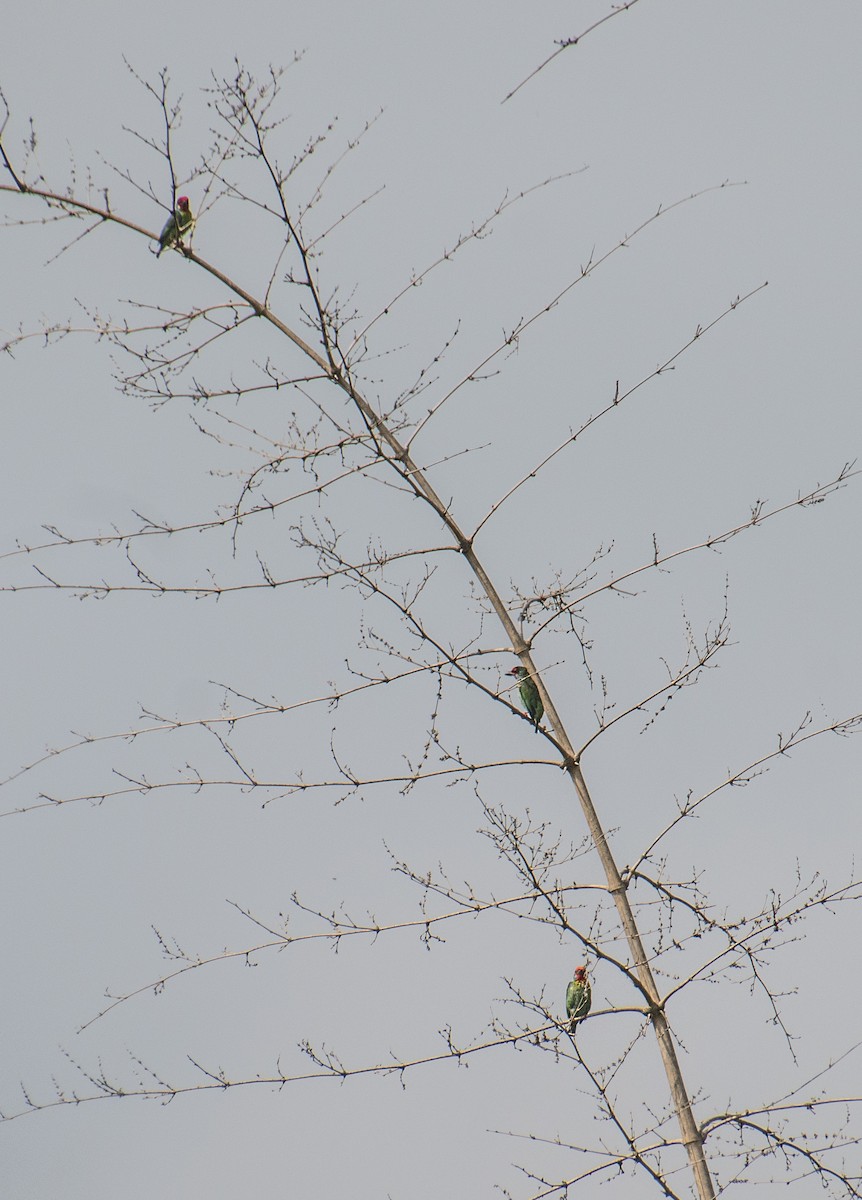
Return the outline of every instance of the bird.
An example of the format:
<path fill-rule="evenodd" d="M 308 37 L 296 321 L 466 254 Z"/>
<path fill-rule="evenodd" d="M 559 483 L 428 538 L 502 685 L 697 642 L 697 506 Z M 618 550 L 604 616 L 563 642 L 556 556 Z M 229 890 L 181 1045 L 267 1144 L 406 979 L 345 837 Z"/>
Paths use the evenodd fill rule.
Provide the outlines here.
<path fill-rule="evenodd" d="M 574 977 L 568 984 L 566 992 L 566 1012 L 569 1019 L 569 1032 L 574 1032 L 577 1021 L 589 1013 L 591 1006 L 591 986 L 586 974 L 586 967 L 582 965 L 575 968 Z"/>
<path fill-rule="evenodd" d="M 195 219 L 190 208 L 190 202 L 188 196 L 180 196 L 177 200 L 177 207 L 166 222 L 159 237 L 160 247 L 156 254 L 157 259 L 163 250 L 178 243 L 187 232 L 191 232 Z"/>
<path fill-rule="evenodd" d="M 525 709 L 538 732 L 540 722 L 544 713 L 544 706 L 534 680 L 523 666 L 519 665 L 511 669 L 507 674 L 517 677 L 519 681 L 519 693 L 521 701 Z"/>

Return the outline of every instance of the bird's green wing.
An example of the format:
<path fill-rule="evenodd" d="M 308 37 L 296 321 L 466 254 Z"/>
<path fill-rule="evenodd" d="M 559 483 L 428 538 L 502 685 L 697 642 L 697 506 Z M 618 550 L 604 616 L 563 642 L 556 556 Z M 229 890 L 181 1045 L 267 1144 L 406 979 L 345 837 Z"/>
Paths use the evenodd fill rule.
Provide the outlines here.
<path fill-rule="evenodd" d="M 535 683 L 533 679 L 528 676 L 522 680 L 519 689 L 520 697 L 526 710 L 537 729 L 544 712 L 544 706 Z"/>

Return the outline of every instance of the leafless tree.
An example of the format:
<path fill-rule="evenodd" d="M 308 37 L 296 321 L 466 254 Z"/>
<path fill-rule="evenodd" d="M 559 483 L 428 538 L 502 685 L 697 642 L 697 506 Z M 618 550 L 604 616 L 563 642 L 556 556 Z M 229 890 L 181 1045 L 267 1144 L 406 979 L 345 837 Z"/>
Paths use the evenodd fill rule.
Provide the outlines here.
<path fill-rule="evenodd" d="M 636 858 L 623 865 L 588 779 L 589 751 L 620 727 L 644 733 L 715 664 L 730 640 L 728 601 L 704 628 L 686 617 L 682 641 L 647 688 L 613 696 L 591 645 L 590 618 L 609 598 L 634 597 L 644 582 L 825 500 L 852 480 L 852 464 L 770 506 L 758 499 L 692 545 L 654 546 L 639 562 L 621 562 L 595 514 L 595 553 L 573 563 L 561 541 L 559 568 L 548 580 L 519 580 L 517 561 L 499 565 L 500 531 L 522 490 L 537 486 L 600 425 L 689 354 L 761 288 L 719 304 L 654 367 L 610 395 L 478 509 L 475 494 L 461 502 L 452 468 L 471 452 L 447 417 L 468 388 L 493 378 L 567 296 L 649 228 L 703 193 L 667 203 L 590 260 L 490 346 L 476 347 L 470 368 L 442 385 L 454 331 L 403 386 L 387 379 L 387 322 L 423 283 L 555 180 L 504 198 L 371 315 L 361 313 L 322 258 L 329 239 L 372 197 L 352 198 L 334 218 L 321 204 L 341 164 L 361 146 L 362 132 L 339 145 L 331 129 L 294 151 L 280 123 L 280 72 L 258 80 L 240 66 L 208 91 L 213 143 L 190 173 L 177 161 L 174 136 L 182 111 L 165 74 L 145 87 L 160 114 L 154 130 L 133 135 L 159 162 L 170 211 L 182 189 L 195 193 L 198 223 L 228 205 L 271 249 L 271 270 L 255 292 L 199 253 L 192 235 L 170 249 L 159 269 L 193 271 L 210 298 L 192 306 L 127 302 L 118 317 L 85 306 L 83 323 L 57 317 L 6 339 L 5 373 L 12 377 L 30 339 L 50 344 L 80 332 L 109 348 L 120 393 L 160 410 L 183 408 L 218 451 L 221 495 L 207 516 L 141 517 L 129 527 L 81 534 L 57 525 L 5 552 L 5 593 L 65 593 L 92 600 L 133 592 L 175 602 L 336 588 L 355 653 L 323 662 L 330 686 L 306 692 L 294 676 L 289 700 L 226 686 L 220 710 L 195 717 L 146 710 L 138 726 L 76 736 L 8 774 L 6 815 L 182 791 L 255 797 L 262 805 L 317 793 L 340 813 L 347 798 L 414 794 L 431 806 L 452 787 L 479 818 L 478 842 L 493 851 L 493 867 L 464 883 L 461 867 L 409 862 L 385 836 L 390 867 L 416 897 L 410 908 L 386 917 L 295 893 L 278 919 L 235 905 L 255 931 L 246 944 L 213 954 L 185 950 L 169 932 L 156 934 L 168 965 L 160 976 L 111 996 L 85 1027 L 190 973 L 207 975 L 229 960 L 264 962 L 269 955 L 414 936 L 430 950 L 478 920 L 501 948 L 511 924 L 559 941 L 590 967 L 593 1008 L 572 1030 L 560 1008 L 565 981 L 505 979 L 506 994 L 489 1025 L 461 1035 L 447 1025 L 437 1048 L 354 1061 L 348 1026 L 322 1046 L 297 1035 L 295 1057 L 265 1073 L 238 1074 L 192 1059 L 191 1075 L 171 1079 L 160 1063 L 140 1063 L 134 1077 L 70 1056 L 79 1080 L 45 1096 L 27 1081 L 24 1105 L 6 1109 L 5 1119 L 102 1098 L 160 1097 L 250 1086 L 280 1088 L 323 1078 L 360 1084 L 364 1075 L 407 1076 L 436 1061 L 463 1062 L 513 1046 L 571 1076 L 576 1095 L 567 1133 L 502 1131 L 529 1140 L 521 1196 L 571 1195 L 599 1180 L 638 1178 L 658 1195 L 713 1197 L 734 1183 L 818 1181 L 827 1194 L 862 1196 L 857 1140 L 859 1096 L 831 1094 L 828 1065 L 787 1091 L 715 1107 L 683 1073 L 676 1017 L 684 995 L 706 996 L 717 1025 L 726 994 L 744 984 L 755 1021 L 763 1012 L 794 1054 L 772 968 L 817 911 L 842 912 L 862 895 L 856 876 L 834 883 L 800 865 L 784 880 L 762 880 L 762 903 L 737 903 L 698 870 L 680 871 L 680 837 L 696 818 L 824 734 L 850 735 L 862 724 L 860 712 L 816 721 L 810 711 L 772 747 L 677 800 L 675 813 L 658 815 Z M 12 226 L 36 219 L 64 233 L 63 250 L 86 238 L 91 248 L 109 237 L 136 250 L 159 235 L 122 215 L 109 190 L 51 184 L 14 145 L 8 108 L 0 133 L 6 205 Z M 254 732 L 272 745 L 292 722 L 325 724 L 333 711 L 365 730 L 348 753 L 332 733 L 329 766 L 257 767 Z M 93 754 L 93 786 L 80 793 L 42 786 L 39 774 L 79 754 Z M 534 736 L 509 673 L 514 660 L 535 681 L 544 713 Z M 560 696 L 569 675 L 592 693 L 595 724 L 579 729 Z M 414 730 L 412 749 L 375 736 L 394 702 Z M 162 188 L 119 169 L 113 187 L 161 202 Z M 512 731 L 512 753 L 503 758 L 481 728 L 499 715 Z M 547 812 L 542 791 L 564 783 L 571 800 L 563 823 Z M 99 751 L 128 743 L 129 765 L 104 779 Z M 177 769 L 164 770 L 154 748 L 170 737 Z M 287 628 L 284 660 L 312 631 Z M 313 632 L 319 654 L 327 654 L 326 629 Z M 656 1079 L 654 1044 L 665 1075 Z"/>

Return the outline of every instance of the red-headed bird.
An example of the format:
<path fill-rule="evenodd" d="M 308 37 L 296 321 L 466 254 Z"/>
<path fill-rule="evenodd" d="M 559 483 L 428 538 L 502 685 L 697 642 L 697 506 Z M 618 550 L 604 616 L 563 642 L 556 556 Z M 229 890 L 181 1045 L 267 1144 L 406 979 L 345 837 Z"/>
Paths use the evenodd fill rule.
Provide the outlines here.
<path fill-rule="evenodd" d="M 574 977 L 568 984 L 566 992 L 566 1010 L 569 1021 L 569 1030 L 573 1032 L 577 1021 L 589 1013 L 591 1005 L 591 986 L 588 979 L 585 966 L 577 966 L 574 972 Z"/>
<path fill-rule="evenodd" d="M 191 232 L 195 219 L 191 211 L 188 196 L 180 196 L 177 200 L 177 206 L 175 211 L 167 220 L 159 237 L 160 247 L 156 254 L 157 259 L 164 249 L 177 244 L 187 232 Z"/>

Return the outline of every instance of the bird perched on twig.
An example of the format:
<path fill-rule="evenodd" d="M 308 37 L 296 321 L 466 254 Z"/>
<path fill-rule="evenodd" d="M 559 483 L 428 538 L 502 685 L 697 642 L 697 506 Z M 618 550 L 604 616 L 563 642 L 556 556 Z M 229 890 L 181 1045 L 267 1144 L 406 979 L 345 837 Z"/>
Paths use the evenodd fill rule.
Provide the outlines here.
<path fill-rule="evenodd" d="M 566 992 L 566 1009 L 570 1032 L 574 1032 L 577 1021 L 589 1013 L 591 1005 L 591 986 L 586 974 L 586 967 L 582 965 L 575 968 L 574 977 L 568 984 Z"/>
<path fill-rule="evenodd" d="M 176 210 L 171 215 L 166 222 L 159 238 L 160 246 L 156 254 L 157 259 L 163 250 L 180 242 L 185 233 L 190 233 L 194 225 L 195 219 L 190 208 L 189 198 L 181 195 L 177 200 Z"/>
<path fill-rule="evenodd" d="M 519 694 L 522 704 L 538 732 L 539 724 L 544 713 L 544 706 L 535 682 L 527 670 L 521 664 L 511 669 L 507 674 L 517 677 L 519 681 Z"/>

